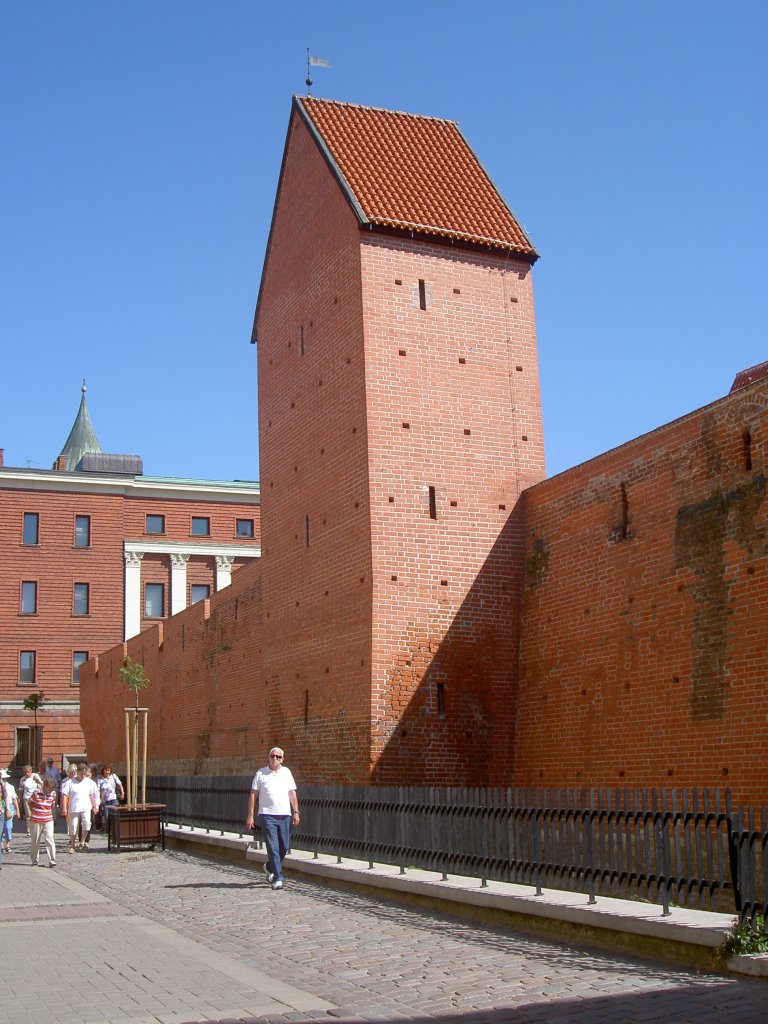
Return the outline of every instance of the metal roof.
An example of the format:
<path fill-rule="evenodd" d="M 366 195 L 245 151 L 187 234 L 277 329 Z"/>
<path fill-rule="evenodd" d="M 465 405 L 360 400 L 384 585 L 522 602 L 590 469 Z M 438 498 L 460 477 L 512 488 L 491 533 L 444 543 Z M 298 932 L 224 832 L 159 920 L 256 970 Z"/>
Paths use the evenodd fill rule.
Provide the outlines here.
<path fill-rule="evenodd" d="M 86 401 L 86 387 L 83 383 L 80 406 L 70 433 L 58 457 L 66 456 L 66 468 L 69 473 L 75 471 L 84 455 L 90 453 L 103 453 L 95 433 L 88 411 Z"/>

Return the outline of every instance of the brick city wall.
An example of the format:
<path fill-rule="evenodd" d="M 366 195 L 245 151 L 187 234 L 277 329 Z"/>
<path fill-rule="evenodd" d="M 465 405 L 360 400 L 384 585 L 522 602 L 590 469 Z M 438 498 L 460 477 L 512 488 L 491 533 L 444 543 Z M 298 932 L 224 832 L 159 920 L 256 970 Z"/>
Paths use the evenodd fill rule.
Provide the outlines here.
<path fill-rule="evenodd" d="M 516 783 L 549 786 L 731 786 L 739 797 L 768 805 L 768 761 L 762 740 L 768 720 L 768 510 L 765 496 L 768 382 L 762 381 L 530 489 L 524 497 L 527 541 L 515 771 Z"/>
<path fill-rule="evenodd" d="M 149 708 L 148 744 L 150 772 L 157 774 L 215 774 L 219 772 L 247 772 L 253 767 L 255 751 L 264 751 L 279 740 L 269 732 L 267 699 L 260 671 L 262 622 L 261 567 L 257 562 L 243 567 L 224 590 L 107 651 L 87 663 L 81 671 L 81 723 L 87 739 L 90 760 L 125 764 L 124 708 L 133 704 L 134 696 L 120 681 L 118 671 L 126 654 L 143 665 L 151 685 L 140 693 L 141 706 Z"/>

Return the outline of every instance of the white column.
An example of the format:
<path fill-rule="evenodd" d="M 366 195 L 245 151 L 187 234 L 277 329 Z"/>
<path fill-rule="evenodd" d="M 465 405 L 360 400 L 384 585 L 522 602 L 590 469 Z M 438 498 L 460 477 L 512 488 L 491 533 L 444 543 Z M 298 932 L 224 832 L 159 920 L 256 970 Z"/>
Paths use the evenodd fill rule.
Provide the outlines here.
<path fill-rule="evenodd" d="M 216 590 L 219 591 L 231 584 L 231 571 L 234 557 L 225 555 L 216 555 Z"/>
<path fill-rule="evenodd" d="M 124 639 L 129 639 L 139 633 L 141 628 L 141 560 L 143 556 L 143 552 L 124 552 L 125 568 L 124 613 L 125 634 Z"/>
<path fill-rule="evenodd" d="M 171 565 L 171 616 L 187 607 L 187 564 L 190 554 L 170 553 Z"/>

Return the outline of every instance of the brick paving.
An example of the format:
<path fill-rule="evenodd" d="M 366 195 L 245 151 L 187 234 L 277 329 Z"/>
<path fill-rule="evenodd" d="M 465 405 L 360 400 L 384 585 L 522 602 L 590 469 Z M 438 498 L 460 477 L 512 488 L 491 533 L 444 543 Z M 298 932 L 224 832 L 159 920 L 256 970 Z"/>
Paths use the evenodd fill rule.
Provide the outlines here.
<path fill-rule="evenodd" d="M 737 1018 L 741 1024 L 762 1024 L 768 1012 L 768 981 L 702 973 L 553 943 L 301 880 L 289 879 L 284 891 L 273 892 L 258 869 L 202 859 L 180 851 L 107 854 L 99 836 L 91 853 L 60 857 L 56 871 L 28 867 L 24 837 L 17 838 L 0 874 L 0 924 L 6 983 L 0 1006 L 0 1024 L 188 1024 L 200 1022 L 324 1022 L 328 1024 L 399 1021 L 462 1024 L 714 1024 Z M 22 981 L 25 958 L 42 950 L 54 950 L 45 960 L 46 992 L 36 1003 Z"/>

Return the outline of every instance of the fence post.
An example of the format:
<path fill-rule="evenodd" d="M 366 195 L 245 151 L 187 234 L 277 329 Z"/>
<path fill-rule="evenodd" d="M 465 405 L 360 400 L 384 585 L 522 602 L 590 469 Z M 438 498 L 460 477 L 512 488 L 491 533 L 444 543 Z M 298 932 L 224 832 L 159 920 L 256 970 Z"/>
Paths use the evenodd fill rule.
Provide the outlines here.
<path fill-rule="evenodd" d="M 584 808 L 584 843 L 585 871 L 587 876 L 588 904 L 593 906 L 596 902 L 595 867 L 595 835 L 594 822 L 595 812 L 594 808 L 595 800 L 595 790 L 590 790 L 589 808 Z"/>
<path fill-rule="evenodd" d="M 728 846 L 729 864 L 734 895 L 735 908 L 741 922 L 743 904 L 739 863 L 738 835 L 739 827 L 739 812 L 732 809 L 730 790 L 726 790 L 726 815 L 728 835 Z"/>

